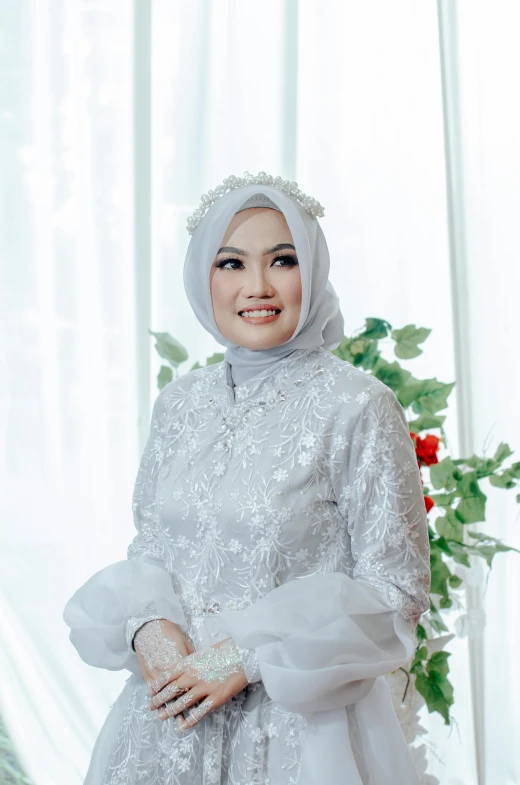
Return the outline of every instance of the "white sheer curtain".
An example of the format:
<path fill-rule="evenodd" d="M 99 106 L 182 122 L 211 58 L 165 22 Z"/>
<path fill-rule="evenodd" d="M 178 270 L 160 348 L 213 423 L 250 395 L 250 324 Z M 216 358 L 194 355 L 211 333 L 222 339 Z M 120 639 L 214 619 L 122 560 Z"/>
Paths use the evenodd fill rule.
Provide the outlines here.
<path fill-rule="evenodd" d="M 182 286 L 182 263 L 188 239 L 184 223 L 202 194 L 229 174 L 263 170 L 295 179 L 326 206 L 324 226 L 332 256 L 331 277 L 341 299 L 348 333 L 370 316 L 384 317 L 397 327 L 411 322 L 432 328 L 425 354 L 408 364 L 415 374 L 451 381 L 460 362 L 455 338 L 464 324 L 468 378 L 458 380 L 469 392 L 472 410 L 470 426 L 452 405 L 448 433 L 452 455 L 466 439 L 479 454 L 492 427 L 490 453 L 502 438 L 520 446 L 520 425 L 514 401 L 518 370 L 513 362 L 519 276 L 516 222 L 520 181 L 518 110 L 513 99 L 519 56 L 514 42 L 519 20 L 516 2 L 462 2 L 448 19 L 456 56 L 448 76 L 459 80 L 460 102 L 443 104 L 437 4 L 407 1 L 276 0 L 191 0 L 66 0 L 0 0 L 3 54 L 1 111 L 3 190 L 1 209 L 3 352 L 3 468 L 1 576 L 0 709 L 23 764 L 36 785 L 80 785 L 95 737 L 126 675 L 105 673 L 83 666 L 68 641 L 61 614 L 66 599 L 93 571 L 123 556 L 132 531 L 130 494 L 149 417 L 158 363 L 146 330 L 169 331 L 188 348 L 191 363 L 221 349 L 199 326 L 187 305 Z M 423 718 L 431 733 L 430 769 L 444 785 L 508 785 L 520 781 L 518 698 L 520 685 L 513 657 L 519 642 L 513 621 L 519 588 L 517 554 L 498 557 L 482 602 L 488 625 L 475 641 L 457 637 L 450 645 L 458 728 L 450 732 L 436 716 Z M 446 160 L 452 152 L 444 137 L 443 109 L 455 117 L 461 143 L 464 208 L 454 226 L 446 195 Z M 486 530 L 520 548 L 515 508 L 500 491 L 491 494 Z M 465 238 L 467 269 L 464 292 L 451 284 L 458 274 L 450 257 L 450 230 Z"/>

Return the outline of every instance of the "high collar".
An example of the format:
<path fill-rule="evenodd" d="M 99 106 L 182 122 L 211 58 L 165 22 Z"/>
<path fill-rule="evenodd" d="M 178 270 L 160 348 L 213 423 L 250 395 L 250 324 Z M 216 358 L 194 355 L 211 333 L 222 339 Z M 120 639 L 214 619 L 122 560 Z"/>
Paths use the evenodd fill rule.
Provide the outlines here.
<path fill-rule="evenodd" d="M 228 402 L 232 405 L 238 405 L 242 403 L 255 401 L 259 398 L 266 397 L 273 388 L 278 388 L 288 384 L 297 379 L 299 375 L 305 374 L 306 368 L 309 360 L 323 351 L 322 346 L 295 350 L 291 354 L 283 358 L 278 362 L 256 375 L 247 382 L 233 387 L 231 364 L 225 358 L 222 364 L 222 380 L 225 386 Z"/>

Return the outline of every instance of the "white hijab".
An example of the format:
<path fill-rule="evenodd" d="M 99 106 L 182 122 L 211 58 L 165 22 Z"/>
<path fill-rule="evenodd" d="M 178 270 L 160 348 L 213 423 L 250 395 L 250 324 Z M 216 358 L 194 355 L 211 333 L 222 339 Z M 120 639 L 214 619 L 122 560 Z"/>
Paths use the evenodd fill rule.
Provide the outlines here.
<path fill-rule="evenodd" d="M 252 184 L 229 191 L 212 204 L 193 233 L 187 252 L 184 267 L 184 282 L 186 294 L 198 321 L 220 344 L 227 347 L 224 356 L 231 366 L 234 384 L 240 385 L 277 363 L 295 350 L 320 346 L 333 350 L 340 344 L 344 336 L 344 321 L 336 292 L 328 279 L 330 260 L 325 237 L 317 219 L 312 217 L 297 200 L 273 186 Z M 210 289 L 210 269 L 233 215 L 253 196 L 260 193 L 266 195 L 284 215 L 293 238 L 301 274 L 302 294 L 300 317 L 294 333 L 285 343 L 263 350 L 252 350 L 231 342 L 219 331 L 214 318 Z"/>

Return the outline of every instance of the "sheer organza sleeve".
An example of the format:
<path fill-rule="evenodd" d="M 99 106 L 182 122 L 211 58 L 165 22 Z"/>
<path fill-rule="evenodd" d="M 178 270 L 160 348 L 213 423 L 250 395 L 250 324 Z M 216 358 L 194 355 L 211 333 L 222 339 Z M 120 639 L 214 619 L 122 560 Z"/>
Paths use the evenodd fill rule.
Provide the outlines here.
<path fill-rule="evenodd" d="M 158 473 L 162 464 L 167 423 L 163 390 L 156 399 L 153 410 L 149 437 L 142 456 L 136 479 L 132 501 L 134 522 L 137 533 L 128 549 L 127 559 L 108 566 L 96 573 L 76 591 L 65 607 L 64 620 L 70 628 L 70 639 L 83 660 L 91 665 L 111 670 L 127 669 L 138 674 L 140 670 L 132 644 L 134 635 L 142 624 L 153 619 L 166 618 L 186 631 L 186 620 L 181 604 L 172 584 L 172 579 L 165 567 L 156 506 L 156 493 Z"/>
<path fill-rule="evenodd" d="M 377 677 L 386 674 L 408 662 L 416 649 L 415 626 L 419 617 L 429 606 L 428 592 L 430 579 L 427 523 L 417 461 L 402 408 L 393 393 L 386 387 L 375 387 L 357 416 L 338 420 L 331 460 L 332 483 L 338 507 L 345 518 L 355 566 L 351 575 L 338 572 L 311 575 L 293 580 L 272 590 L 246 609 L 222 611 L 217 623 L 241 646 L 255 649 L 262 680 L 269 696 L 289 710 L 305 714 L 339 708 L 360 700 L 370 691 Z"/>

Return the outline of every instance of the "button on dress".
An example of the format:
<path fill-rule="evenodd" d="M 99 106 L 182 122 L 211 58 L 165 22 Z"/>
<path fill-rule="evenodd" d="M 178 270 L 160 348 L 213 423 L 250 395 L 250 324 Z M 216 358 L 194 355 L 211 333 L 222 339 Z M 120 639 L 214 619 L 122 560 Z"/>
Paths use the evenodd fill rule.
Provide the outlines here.
<path fill-rule="evenodd" d="M 64 611 L 72 642 L 86 663 L 108 669 L 128 669 L 131 674 L 98 735 L 85 785 L 418 785 L 419 779 L 394 711 L 385 675 L 408 662 L 415 652 L 415 625 L 429 606 L 430 575 L 428 530 L 419 470 L 404 411 L 393 392 L 380 381 L 321 347 L 297 350 L 245 384 L 233 388 L 230 364 L 225 361 L 189 372 L 164 386 L 154 404 L 150 434 L 138 471 L 132 502 L 137 533 L 128 549 L 128 558 L 96 573 L 70 599 Z M 249 686 L 187 731 L 178 730 L 174 719 L 162 721 L 145 707 L 149 700 L 131 642 L 135 628 L 150 618 L 167 618 L 179 625 L 198 650 L 232 635 L 243 654 Z"/>

